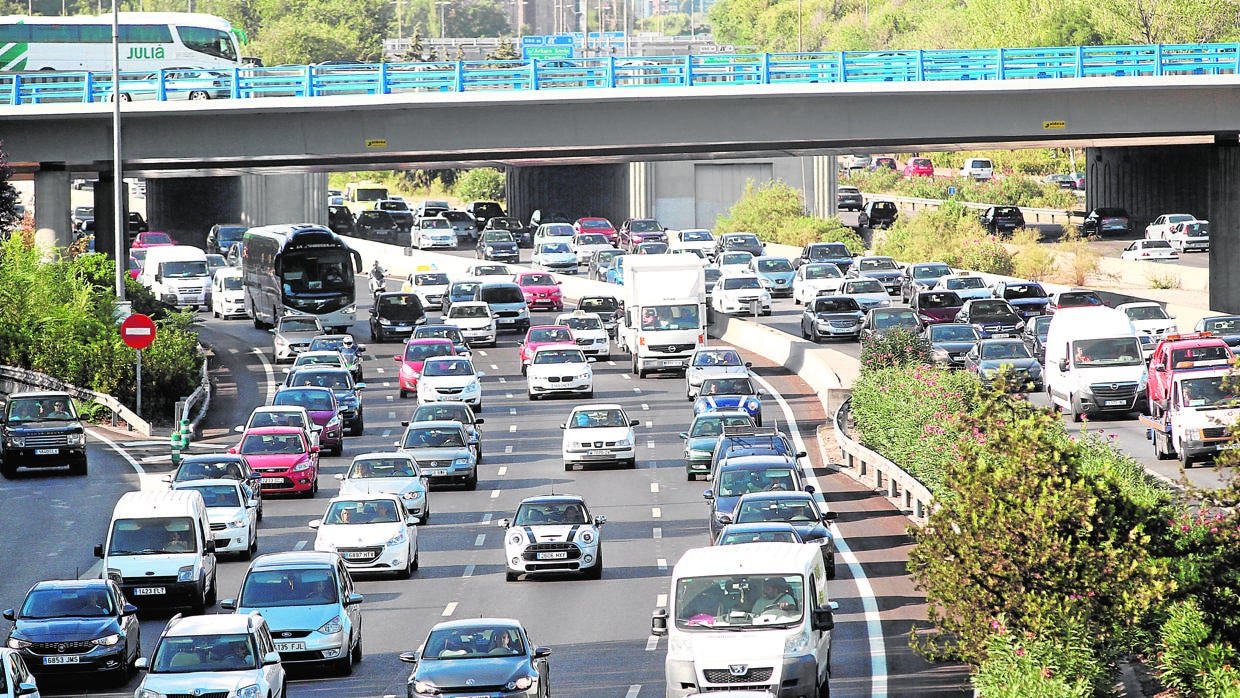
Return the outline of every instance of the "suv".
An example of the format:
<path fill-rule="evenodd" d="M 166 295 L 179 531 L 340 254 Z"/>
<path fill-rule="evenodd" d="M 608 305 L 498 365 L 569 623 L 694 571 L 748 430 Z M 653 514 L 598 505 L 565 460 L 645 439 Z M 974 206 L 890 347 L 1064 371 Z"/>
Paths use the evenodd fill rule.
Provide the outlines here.
<path fill-rule="evenodd" d="M 372 341 L 385 342 L 390 338 L 407 339 L 411 336 L 415 328 L 426 323 L 426 315 L 420 298 L 417 294 L 409 292 L 389 292 L 376 294 L 369 321 L 370 336 Z"/>
<path fill-rule="evenodd" d="M 726 233 L 718 237 L 714 253 L 714 257 L 717 261 L 724 252 L 749 251 L 755 258 L 763 255 L 765 246 L 753 233 L 735 232 L 733 233 Z"/>
<path fill-rule="evenodd" d="M 1026 225 L 1022 211 L 1014 206 L 990 206 L 979 217 L 980 222 L 992 234 L 1011 232 Z"/>
<path fill-rule="evenodd" d="M 844 244 L 837 242 L 817 242 L 806 245 L 802 250 L 800 256 L 792 260 L 794 268 L 799 268 L 802 264 L 817 263 L 835 263 L 842 273 L 847 273 L 853 263 L 853 257 Z"/>
<path fill-rule="evenodd" d="M 492 218 L 505 216 L 505 212 L 498 202 L 494 201 L 489 201 L 482 200 L 478 201 L 472 201 L 467 204 L 464 210 L 472 216 L 475 220 L 477 230 L 480 231 L 484 229 L 488 221 Z"/>
<path fill-rule="evenodd" d="M 24 392 L 10 395 L 4 406 L 3 416 L 0 420 L 0 474 L 9 479 L 15 478 L 19 467 L 40 468 L 68 466 L 72 475 L 87 475 L 88 463 L 84 429 L 70 395 L 64 392 Z"/>
<path fill-rule="evenodd" d="M 668 238 L 664 228 L 656 219 L 627 219 L 619 227 L 617 247 L 633 253 L 637 246 L 645 242 L 668 242 Z"/>
<path fill-rule="evenodd" d="M 147 672 L 134 695 L 140 696 L 270 696 L 283 698 L 287 696 L 285 671 L 266 620 L 259 614 L 226 614 L 183 617 L 178 614 L 169 620 L 158 640 L 151 658 L 141 657 L 135 663 L 139 670 Z"/>
<path fill-rule="evenodd" d="M 866 203 L 862 210 L 862 215 L 859 220 L 861 225 L 874 229 L 883 229 L 890 228 L 898 218 L 898 209 L 893 201 L 876 200 Z"/>

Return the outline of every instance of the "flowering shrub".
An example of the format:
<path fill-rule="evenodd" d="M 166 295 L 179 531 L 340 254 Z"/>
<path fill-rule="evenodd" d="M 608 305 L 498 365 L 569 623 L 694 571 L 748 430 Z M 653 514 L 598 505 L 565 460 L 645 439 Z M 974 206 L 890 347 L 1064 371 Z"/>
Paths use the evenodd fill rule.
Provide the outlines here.
<path fill-rule="evenodd" d="M 837 218 L 825 219 L 807 215 L 800 191 L 781 181 L 773 181 L 756 186 L 750 181 L 741 197 L 725 215 L 718 218 L 714 230 L 718 234 L 729 232 L 751 232 L 762 240 L 798 246 L 802 246 L 810 242 L 841 242 L 854 254 L 860 254 L 865 247 L 856 231 L 843 225 Z"/>
<path fill-rule="evenodd" d="M 875 247 L 878 254 L 888 255 L 907 263 L 942 261 L 954 267 L 989 273 L 1010 274 L 1014 267 L 1012 254 L 980 225 L 975 212 L 960 205 L 949 203 L 938 209 L 925 211 L 913 216 L 900 218 L 893 227 L 884 234 Z"/>
<path fill-rule="evenodd" d="M 1230 644 L 1214 642 L 1199 603 L 1190 600 L 1173 605 L 1167 620 L 1160 629 L 1160 646 L 1158 656 L 1159 678 L 1165 686 L 1185 696 L 1199 696 L 1203 698 L 1233 698 L 1240 693 L 1240 656 Z"/>
<path fill-rule="evenodd" d="M 1106 673 L 1079 628 L 1065 628 L 1062 635 L 1045 638 L 1029 633 L 1010 632 L 1001 620 L 994 620 L 991 625 L 993 633 L 986 647 L 986 658 L 977 669 L 973 677 L 973 685 L 981 698 L 1092 698 L 1096 693 L 1097 684 L 1105 679 Z"/>
<path fill-rule="evenodd" d="M 906 329 L 896 329 L 866 340 L 862 345 L 860 355 L 861 367 L 863 371 L 883 368 L 927 364 L 931 361 L 931 344 L 921 335 Z"/>

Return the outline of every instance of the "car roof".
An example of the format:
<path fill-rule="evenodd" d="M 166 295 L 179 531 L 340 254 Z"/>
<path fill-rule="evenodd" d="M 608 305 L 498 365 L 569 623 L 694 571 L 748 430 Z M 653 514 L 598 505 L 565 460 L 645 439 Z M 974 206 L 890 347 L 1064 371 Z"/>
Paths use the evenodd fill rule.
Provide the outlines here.
<path fill-rule="evenodd" d="M 430 631 L 468 627 L 474 627 L 482 625 L 510 626 L 524 628 L 519 620 L 510 618 L 486 617 L 470 618 L 456 620 L 446 621 L 435 624 Z"/>
<path fill-rule="evenodd" d="M 8 396 L 8 400 L 20 398 L 70 398 L 72 397 L 68 392 L 48 391 L 31 391 L 27 392 L 14 393 Z"/>
<path fill-rule="evenodd" d="M 418 345 L 423 345 L 444 344 L 453 345 L 452 340 L 442 337 L 422 337 L 409 340 L 405 344 Z"/>
<path fill-rule="evenodd" d="M 250 564 L 249 571 L 264 569 L 298 567 L 315 567 L 334 566 L 338 558 L 337 553 L 318 551 L 284 551 L 264 554 L 258 557 Z"/>
<path fill-rule="evenodd" d="M 193 454 L 182 457 L 181 461 L 182 465 L 191 462 L 207 462 L 211 463 L 228 462 L 245 462 L 245 457 L 239 454 L 216 453 L 210 454 Z M 294 428 L 297 432 L 302 430 Z"/>
<path fill-rule="evenodd" d="M 383 492 L 374 492 L 368 491 L 364 493 L 358 492 L 345 495 L 338 495 L 331 498 L 328 502 L 329 508 L 334 502 L 344 501 L 348 502 L 357 501 L 390 500 L 400 500 L 401 496 L 395 493 Z"/>
<path fill-rule="evenodd" d="M 188 616 L 182 616 L 169 623 L 164 632 L 165 636 L 173 637 L 199 635 L 211 635 L 249 633 L 256 614 L 241 614 L 229 613 Z"/>
<path fill-rule="evenodd" d="M 741 501 L 786 499 L 791 498 L 815 501 L 813 494 L 805 491 L 789 490 L 781 490 L 777 491 L 767 491 L 742 494 Z"/>
<path fill-rule="evenodd" d="M 553 494 L 549 495 L 539 495 L 528 497 L 522 500 L 520 504 L 535 503 L 584 503 L 583 497 L 577 495 L 563 494 Z"/>
<path fill-rule="evenodd" d="M 458 429 L 463 427 L 462 423 L 455 420 L 427 420 L 411 422 L 405 427 L 408 429 L 419 428 L 417 429 L 436 428 L 454 428 Z"/>
<path fill-rule="evenodd" d="M 771 454 L 730 456 L 718 467 L 730 469 L 753 469 L 771 467 L 784 467 L 796 470 L 796 463 L 790 454 L 785 454 L 769 453 Z"/>
<path fill-rule="evenodd" d="M 352 461 L 365 460 L 381 458 L 402 458 L 410 460 L 415 460 L 412 456 L 405 452 L 401 451 L 371 451 L 354 455 Z"/>
<path fill-rule="evenodd" d="M 76 579 L 46 580 L 38 581 L 31 588 L 48 589 L 87 589 L 107 586 L 107 580 L 99 578 L 91 579 Z"/>
<path fill-rule="evenodd" d="M 591 403 L 578 405 L 573 408 L 574 413 L 579 411 L 588 410 L 611 409 L 619 409 L 623 410 L 623 406 L 615 403 Z"/>
<path fill-rule="evenodd" d="M 762 522 L 734 523 L 725 525 L 724 531 L 729 532 L 755 532 L 778 531 L 791 531 L 795 532 L 795 527 L 786 522 L 773 522 Z"/>
<path fill-rule="evenodd" d="M 305 430 L 301 427 L 279 426 L 265 426 L 263 427 L 254 427 L 245 431 L 245 434 L 258 434 L 262 435 L 269 434 L 305 434 Z"/>

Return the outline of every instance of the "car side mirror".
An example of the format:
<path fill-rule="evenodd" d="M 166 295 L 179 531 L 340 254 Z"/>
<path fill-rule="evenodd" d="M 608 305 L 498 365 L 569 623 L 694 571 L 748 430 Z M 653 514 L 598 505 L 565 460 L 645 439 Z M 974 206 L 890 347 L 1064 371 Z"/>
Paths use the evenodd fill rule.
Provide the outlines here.
<path fill-rule="evenodd" d="M 308 522 L 307 524 L 309 528 L 317 530 L 321 524 L 321 519 L 316 519 Z"/>
<path fill-rule="evenodd" d="M 799 451 L 795 454 L 797 458 L 803 458 L 807 457 L 807 452 L 805 451 Z"/>
<path fill-rule="evenodd" d="M 243 433 L 245 428 L 244 425 L 238 425 L 233 428 L 234 433 Z"/>
<path fill-rule="evenodd" d="M 133 604 L 129 603 L 125 603 L 122 608 L 121 611 L 122 616 L 131 616 L 136 614 L 138 610 L 137 606 Z"/>
<path fill-rule="evenodd" d="M 94 556 L 98 558 L 104 558 L 103 545 L 101 544 L 95 544 L 93 551 Z"/>
<path fill-rule="evenodd" d="M 149 669 L 149 662 L 148 658 L 144 657 L 139 657 L 134 664 L 135 669 L 141 671 L 145 671 Z"/>
<path fill-rule="evenodd" d="M 1163 364 L 1158 364 L 1153 367 L 1156 372 L 1166 372 L 1166 368 Z"/>
<path fill-rule="evenodd" d="M 826 522 L 833 521 L 837 519 L 837 512 L 832 511 L 828 511 L 821 514 L 821 519 L 824 523 Z"/>
<path fill-rule="evenodd" d="M 713 491 L 708 489 L 703 492 L 703 498 L 709 501 L 713 501 L 714 498 Z"/>
<path fill-rule="evenodd" d="M 225 599 L 220 602 L 221 609 L 226 610 L 236 610 L 237 606 L 237 602 L 236 599 L 230 599 Z"/>
<path fill-rule="evenodd" d="M 667 635 L 668 629 L 668 612 L 666 608 L 656 608 L 652 614 L 651 621 L 651 634 L 657 636 L 663 636 Z"/>
<path fill-rule="evenodd" d="M 594 518 L 594 524 L 597 526 L 605 525 L 608 521 L 606 515 L 596 515 Z"/>
<path fill-rule="evenodd" d="M 311 446 L 309 450 L 311 454 L 312 453 L 319 453 L 320 451 L 320 447 L 318 446 Z"/>
<path fill-rule="evenodd" d="M 281 660 L 279 653 L 274 651 L 265 654 L 262 661 L 263 666 L 270 666 L 279 664 Z"/>
<path fill-rule="evenodd" d="M 366 388 L 366 383 L 362 382 L 364 383 L 358 383 L 355 385 L 355 389 L 360 391 L 361 390 L 365 390 Z"/>
<path fill-rule="evenodd" d="M 533 654 L 534 658 L 545 658 L 550 656 L 552 651 L 549 647 L 536 647 Z"/>
<path fill-rule="evenodd" d="M 226 453 L 231 454 L 237 454 L 239 450 L 235 447 L 230 447 L 232 448 L 227 449 Z"/>
<path fill-rule="evenodd" d="M 214 540 L 207 540 L 204 544 L 204 553 L 215 553 L 216 549 L 216 544 Z"/>
<path fill-rule="evenodd" d="M 635 419 L 631 420 L 630 421 L 629 426 L 632 427 L 636 427 L 640 426 L 640 421 Z"/>
<path fill-rule="evenodd" d="M 561 430 L 565 430 L 567 428 L 567 424 L 565 423 L 563 423 L 559 425 L 559 427 Z"/>
<path fill-rule="evenodd" d="M 512 520 L 508 518 L 504 518 L 497 521 L 496 523 L 498 527 L 506 529 L 512 526 Z"/>
<path fill-rule="evenodd" d="M 1069 363 L 1067 358 L 1065 358 L 1060 360 L 1059 365 L 1059 369 L 1061 372 L 1065 372 L 1069 370 Z"/>
<path fill-rule="evenodd" d="M 401 356 L 397 355 L 398 356 L 393 356 L 393 360 L 397 362 L 401 362 L 403 360 Z"/>
<path fill-rule="evenodd" d="M 160 481 L 162 482 L 172 484 L 173 480 L 171 475 L 164 475 L 160 477 Z"/>
<path fill-rule="evenodd" d="M 690 437 L 689 436 L 687 432 L 682 432 L 678 434 L 679 437 L 685 440 L 686 440 Z"/>
<path fill-rule="evenodd" d="M 345 475 L 343 474 L 338 473 L 334 475 L 334 479 L 339 480 L 337 481 L 342 481 L 345 479 Z"/>
<path fill-rule="evenodd" d="M 1 615 L 5 619 L 11 621 L 15 621 L 15 613 L 14 609 L 10 608 L 8 609 L 4 609 Z"/>
<path fill-rule="evenodd" d="M 349 593 L 344 600 L 344 606 L 350 606 L 360 604 L 364 601 L 364 595 L 357 593 Z"/>
<path fill-rule="evenodd" d="M 718 516 L 720 523 L 725 524 L 729 524 L 733 522 L 733 518 L 731 514 L 725 513 L 720 513 Z"/>
<path fill-rule="evenodd" d="M 478 425 L 486 423 L 485 422 L 485 418 L 477 418 L 474 420 L 474 424 Z"/>
<path fill-rule="evenodd" d="M 819 631 L 829 631 L 834 628 L 833 609 L 829 607 L 817 607 L 812 611 L 811 626 L 812 630 Z"/>

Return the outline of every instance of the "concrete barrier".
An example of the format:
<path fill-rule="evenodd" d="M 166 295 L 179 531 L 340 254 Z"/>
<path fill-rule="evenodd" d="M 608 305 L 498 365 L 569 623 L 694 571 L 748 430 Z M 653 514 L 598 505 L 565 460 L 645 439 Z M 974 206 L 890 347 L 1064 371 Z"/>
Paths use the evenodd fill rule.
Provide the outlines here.
<path fill-rule="evenodd" d="M 868 485 L 888 498 L 917 524 L 924 526 L 933 505 L 933 497 L 928 488 L 893 462 L 851 438 L 848 434 L 847 422 L 850 404 L 846 401 L 833 414 L 832 424 L 836 441 L 849 474 L 861 483 Z"/>

